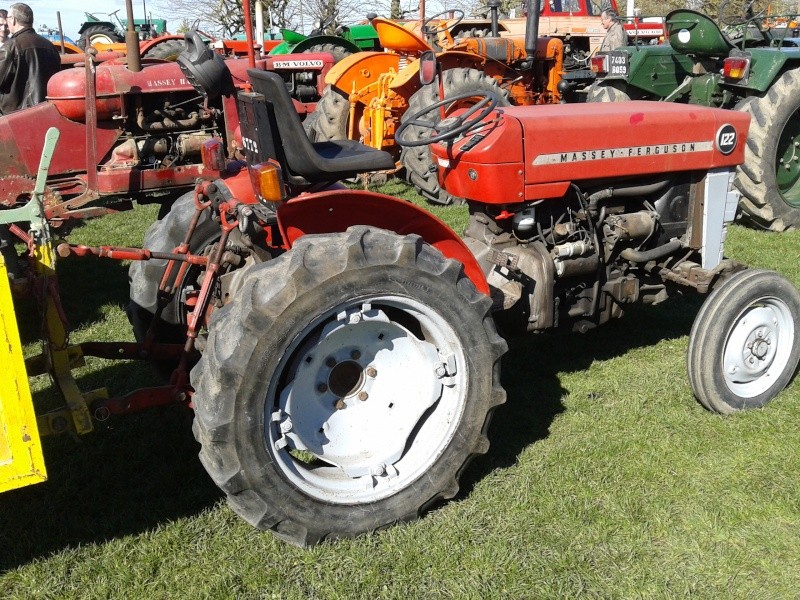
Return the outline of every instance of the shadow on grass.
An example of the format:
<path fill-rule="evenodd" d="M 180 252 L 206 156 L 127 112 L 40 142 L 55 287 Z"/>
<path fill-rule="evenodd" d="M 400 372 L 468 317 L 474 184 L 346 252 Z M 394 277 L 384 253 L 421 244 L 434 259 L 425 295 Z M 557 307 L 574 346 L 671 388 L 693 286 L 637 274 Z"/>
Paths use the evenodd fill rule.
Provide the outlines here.
<path fill-rule="evenodd" d="M 61 300 L 71 329 L 77 329 L 84 325 L 104 319 L 102 308 L 107 305 L 126 306 L 129 300 L 128 265 L 113 260 L 89 257 L 63 259 L 58 262 L 58 277 Z M 15 299 L 15 309 L 17 313 L 20 333 L 23 343 L 40 338 L 41 320 L 32 298 Z"/>
<path fill-rule="evenodd" d="M 487 454 L 479 457 L 470 465 L 461 480 L 460 498 L 467 496 L 478 482 L 493 470 L 514 465 L 519 454 L 528 446 L 546 438 L 553 420 L 566 409 L 561 400 L 569 392 L 561 386 L 559 374 L 582 371 L 589 368 L 594 361 L 607 360 L 624 355 L 630 350 L 654 345 L 664 340 L 687 336 L 702 302 L 702 297 L 677 298 L 658 306 L 632 306 L 623 318 L 615 320 L 585 334 L 558 332 L 510 339 L 508 352 L 502 359 L 502 384 L 507 393 L 507 402 L 495 411 L 489 432 L 490 448 Z"/>
<path fill-rule="evenodd" d="M 64 436 L 45 439 L 45 453 L 50 479 L 46 483 L 0 495 L 0 572 L 63 550 L 145 532 L 165 522 L 198 514 L 222 499 L 222 495 L 206 474 L 197 457 L 198 447 L 191 433 L 192 414 L 186 409 L 166 408 L 114 419 L 100 426 L 96 433 L 77 440 Z M 606 360 L 623 355 L 632 349 L 653 346 L 662 340 L 687 336 L 700 303 L 698 299 L 679 299 L 661 307 L 633 307 L 625 317 L 586 334 L 548 334 L 510 340 L 510 350 L 503 359 L 502 383 L 508 394 L 508 403 L 498 408 L 489 432 L 490 452 L 473 462 L 462 478 L 460 498 L 468 496 L 476 484 L 494 469 L 512 466 L 524 448 L 547 437 L 554 418 L 565 410 L 562 399 L 567 392 L 562 386 L 559 374 L 585 370 L 596 360 Z M 80 382 L 82 387 L 112 381 L 118 388 L 111 393 L 120 393 L 141 376 L 134 370 L 148 367 L 121 363 L 95 373 Z"/>
<path fill-rule="evenodd" d="M 66 435 L 44 438 L 43 443 L 49 479 L 44 483 L 4 493 L 0 500 L 0 573 L 64 550 L 138 534 L 156 528 L 159 524 L 198 514 L 221 499 L 222 494 L 208 477 L 197 457 L 199 448 L 191 432 L 192 412 L 182 407 L 167 407 L 112 419 L 98 425 L 95 432 L 77 439 Z M 132 370 L 149 368 L 145 365 L 120 364 L 96 372 L 90 379 L 118 383 L 130 378 Z M 86 379 L 80 379 L 81 388 L 88 389 Z"/>

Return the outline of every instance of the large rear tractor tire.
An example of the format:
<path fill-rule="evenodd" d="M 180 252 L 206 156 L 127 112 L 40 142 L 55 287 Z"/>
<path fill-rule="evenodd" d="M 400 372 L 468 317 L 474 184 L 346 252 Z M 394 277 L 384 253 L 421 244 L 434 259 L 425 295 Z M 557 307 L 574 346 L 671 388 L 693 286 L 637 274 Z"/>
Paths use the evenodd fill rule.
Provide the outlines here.
<path fill-rule="evenodd" d="M 462 203 L 463 199 L 451 195 L 438 184 L 437 168 L 428 145 L 414 147 L 403 147 L 401 151 L 401 161 L 406 170 L 406 177 L 409 182 L 416 186 L 419 192 L 431 203 L 445 205 L 453 203 Z M 498 106 L 506 106 L 510 104 L 507 91 L 503 90 L 493 78 L 476 69 L 462 68 L 454 68 L 443 71 L 443 82 L 444 98 L 475 91 L 485 91 L 493 93 L 499 98 Z M 401 121 L 417 113 L 425 107 L 440 101 L 438 80 L 431 85 L 424 86 L 414 93 L 409 100 L 409 105 Z M 430 130 L 412 126 L 407 129 L 406 138 L 410 140 L 421 139 L 422 136 L 430 136 Z M 450 107 L 446 112 L 469 106 L 469 100 Z M 430 114 L 427 119 L 435 122 L 441 120 L 441 116 Z"/>
<path fill-rule="evenodd" d="M 348 48 L 332 43 L 324 43 L 322 44 L 317 44 L 303 50 L 302 53 L 311 53 L 326 52 L 332 54 L 334 58 L 334 62 L 337 63 L 344 58 L 354 53 Z"/>
<path fill-rule="evenodd" d="M 382 230 L 360 226 L 338 234 L 305 236 L 279 258 L 237 272 L 232 283 L 233 300 L 212 315 L 207 349 L 191 374 L 196 412 L 194 433 L 201 446 L 200 459 L 212 478 L 225 491 L 230 507 L 250 523 L 298 546 L 309 546 L 327 539 L 350 537 L 416 518 L 434 504 L 457 494 L 459 476 L 471 458 L 488 450 L 487 430 L 493 408 L 506 400 L 499 382 L 499 359 L 507 346 L 497 334 L 490 313 L 491 300 L 476 291 L 458 262 L 447 259 L 416 235 L 401 236 Z"/>
<path fill-rule="evenodd" d="M 782 74 L 763 97 L 750 99 L 738 107 L 752 115 L 743 164 L 739 167 L 736 182 L 737 186 L 742 193 L 740 207 L 745 221 L 772 231 L 782 231 L 800 228 L 800 70 L 795 69 Z"/>
<path fill-rule="evenodd" d="M 90 47 L 95 43 L 102 43 L 106 44 L 119 43 L 123 42 L 124 38 L 113 28 L 105 24 L 87 26 L 83 33 L 77 40 L 76 45 L 80 48 L 84 50 L 89 46 Z"/>
<path fill-rule="evenodd" d="M 800 294 L 794 286 L 775 272 L 759 270 L 747 270 L 735 274 L 713 291 L 696 316 L 690 335 L 687 359 L 687 370 L 694 394 L 701 404 L 711 411 L 727 414 L 743 410 L 762 407 L 784 389 L 794 375 L 800 359 Z"/>
<path fill-rule="evenodd" d="M 143 56 L 143 58 L 150 59 L 158 59 L 172 62 L 176 61 L 178 57 L 186 48 L 186 44 L 185 40 L 175 39 L 166 39 L 150 47 Z"/>
<path fill-rule="evenodd" d="M 158 289 L 168 261 L 161 259 L 134 261 L 129 268 L 130 298 L 126 313 L 138 342 L 144 339 L 157 308 Z M 185 194 L 175 201 L 168 213 L 149 227 L 144 237 L 144 247 L 154 251 L 170 252 L 182 243 L 195 210 L 193 191 Z M 180 343 L 186 340 L 187 322 L 187 309 L 182 300 L 187 290 L 199 287 L 198 277 L 201 273 L 200 267 L 191 265 L 182 281 L 172 283 L 178 288 L 172 300 L 161 313 L 161 318 L 156 328 L 156 341 L 163 343 Z M 220 226 L 210 218 L 209 211 L 205 211 L 201 215 L 190 244 L 190 253 L 201 253 L 220 238 Z M 175 365 L 158 365 L 167 376 Z"/>
<path fill-rule="evenodd" d="M 311 142 L 319 142 L 348 139 L 348 125 L 350 104 L 348 98 L 338 89 L 328 85 L 324 89 L 316 108 L 305 120 L 304 126 Z"/>

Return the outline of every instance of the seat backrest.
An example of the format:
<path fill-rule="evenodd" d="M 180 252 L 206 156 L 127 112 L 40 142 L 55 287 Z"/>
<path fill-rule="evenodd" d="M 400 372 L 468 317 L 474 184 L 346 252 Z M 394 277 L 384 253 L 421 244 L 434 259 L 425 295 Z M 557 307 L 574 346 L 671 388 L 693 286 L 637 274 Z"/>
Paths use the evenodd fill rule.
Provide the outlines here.
<path fill-rule="evenodd" d="M 303 127 L 282 78 L 273 72 L 252 69 L 247 72 L 253 87 L 253 93 L 240 93 L 240 120 L 245 147 L 248 161 L 262 161 L 266 158 L 273 158 L 281 164 L 289 183 L 296 185 L 327 183 L 354 176 L 359 173 L 394 168 L 394 160 L 390 154 L 351 140 L 330 141 L 312 144 Z"/>

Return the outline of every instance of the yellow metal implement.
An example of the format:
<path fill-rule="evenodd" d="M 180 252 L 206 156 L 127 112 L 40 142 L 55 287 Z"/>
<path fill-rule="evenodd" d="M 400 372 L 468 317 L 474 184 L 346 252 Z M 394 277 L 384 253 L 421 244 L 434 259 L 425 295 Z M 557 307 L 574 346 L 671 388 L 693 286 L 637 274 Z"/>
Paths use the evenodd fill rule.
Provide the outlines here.
<path fill-rule="evenodd" d="M 0 363 L 2 367 L 0 378 L 0 492 L 40 482 L 46 480 L 46 471 L 23 355 L 5 262 L 0 255 Z"/>

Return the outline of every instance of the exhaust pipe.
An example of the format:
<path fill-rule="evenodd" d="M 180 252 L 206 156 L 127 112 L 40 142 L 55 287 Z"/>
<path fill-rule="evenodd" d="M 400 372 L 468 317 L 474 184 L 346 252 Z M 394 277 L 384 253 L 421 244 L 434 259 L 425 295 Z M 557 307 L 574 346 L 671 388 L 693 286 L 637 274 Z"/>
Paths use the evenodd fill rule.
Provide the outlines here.
<path fill-rule="evenodd" d="M 135 30 L 132 3 L 132 0 L 126 0 L 127 23 L 127 27 L 125 35 L 127 61 L 128 69 L 133 72 L 137 72 L 142 71 L 138 35 Z"/>
<path fill-rule="evenodd" d="M 526 0 L 526 8 L 527 12 L 526 25 L 525 42 L 526 58 L 523 67 L 529 69 L 533 67 L 538 38 L 539 20 L 539 2 L 536 0 Z"/>

